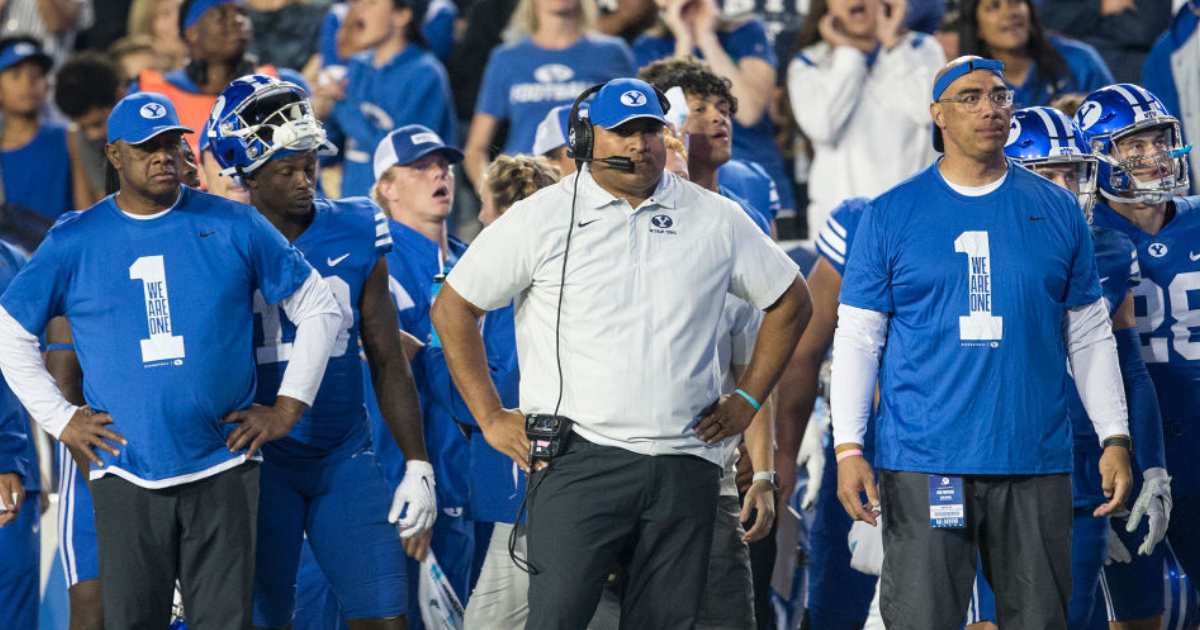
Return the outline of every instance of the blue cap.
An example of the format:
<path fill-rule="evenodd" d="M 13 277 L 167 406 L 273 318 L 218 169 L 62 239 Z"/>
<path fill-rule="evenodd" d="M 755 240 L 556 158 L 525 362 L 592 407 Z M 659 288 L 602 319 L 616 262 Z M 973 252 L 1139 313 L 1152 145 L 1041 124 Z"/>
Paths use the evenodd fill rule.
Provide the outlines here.
<path fill-rule="evenodd" d="M 455 147 L 445 144 L 437 133 L 422 125 L 413 124 L 401 127 L 391 132 L 380 142 L 375 151 L 373 164 L 376 181 L 392 166 L 409 164 L 427 154 L 436 151 L 442 152 L 452 164 L 462 162 L 465 155 Z"/>
<path fill-rule="evenodd" d="M 244 4 L 244 0 L 195 0 L 187 5 L 187 10 L 183 18 L 182 25 L 184 30 L 191 28 L 196 22 L 200 20 L 204 13 L 210 9 L 219 5 L 231 2 L 236 2 L 240 4 Z"/>
<path fill-rule="evenodd" d="M 152 92 L 138 92 L 124 98 L 114 106 L 107 120 L 107 142 L 111 143 L 122 140 L 131 145 L 140 144 L 162 133 L 175 130 L 191 133 L 194 130 L 181 124 L 174 105 L 166 96 Z"/>
<path fill-rule="evenodd" d="M 932 101 L 937 102 L 946 89 L 955 81 L 965 75 L 978 70 L 989 71 L 1004 80 L 1003 72 L 1005 65 L 1002 61 L 967 55 L 960 57 L 952 61 L 948 67 L 936 81 L 932 91 Z M 935 123 L 932 128 L 932 140 L 934 149 L 939 152 L 944 152 L 944 144 L 940 128 Z"/>
<path fill-rule="evenodd" d="M 646 82 L 631 78 L 614 79 L 600 89 L 591 102 L 589 117 L 593 125 L 598 125 L 605 129 L 612 129 L 631 120 L 641 118 L 650 118 L 666 124 L 665 113 L 656 91 Z"/>
<path fill-rule="evenodd" d="M 43 51 L 40 46 L 24 41 L 16 41 L 0 49 L 0 72 L 27 60 L 37 61 L 45 73 L 53 66 L 53 59 Z"/>

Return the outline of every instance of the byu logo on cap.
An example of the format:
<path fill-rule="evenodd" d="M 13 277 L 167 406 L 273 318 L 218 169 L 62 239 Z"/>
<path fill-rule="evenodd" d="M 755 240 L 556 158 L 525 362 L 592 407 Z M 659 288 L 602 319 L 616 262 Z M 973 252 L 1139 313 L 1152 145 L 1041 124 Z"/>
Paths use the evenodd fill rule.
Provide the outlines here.
<path fill-rule="evenodd" d="M 36 50 L 35 46 L 27 42 L 20 42 L 13 47 L 13 51 L 18 55 L 22 55 L 22 56 L 35 54 Z"/>
<path fill-rule="evenodd" d="M 646 97 L 642 92 L 635 90 L 630 90 L 623 93 L 620 97 L 620 101 L 625 105 L 631 107 L 637 107 L 646 103 Z"/>
<path fill-rule="evenodd" d="M 142 117 L 148 119 L 156 119 L 164 117 L 166 114 L 166 110 L 164 106 L 158 103 L 152 102 L 144 105 L 140 108 L 139 112 Z"/>
<path fill-rule="evenodd" d="M 415 134 L 411 137 L 411 142 L 415 145 L 429 143 L 436 143 L 441 144 L 440 138 L 434 133 L 423 132 Z"/>

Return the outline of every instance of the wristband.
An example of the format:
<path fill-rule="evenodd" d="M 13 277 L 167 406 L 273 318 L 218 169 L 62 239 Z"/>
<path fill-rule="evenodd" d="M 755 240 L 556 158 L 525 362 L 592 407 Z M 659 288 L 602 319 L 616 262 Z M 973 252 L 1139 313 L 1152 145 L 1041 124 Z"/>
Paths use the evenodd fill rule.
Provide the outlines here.
<path fill-rule="evenodd" d="M 761 409 L 761 404 L 754 398 L 742 389 L 740 387 L 733 392 L 738 395 L 739 395 L 752 405 L 755 410 L 757 411 Z"/>
<path fill-rule="evenodd" d="M 1127 450 L 1132 451 L 1132 440 L 1130 437 L 1122 435 L 1114 435 L 1116 436 L 1111 436 L 1102 441 L 1102 447 L 1106 448 L 1110 446 L 1121 446 L 1126 448 Z"/>
<path fill-rule="evenodd" d="M 839 463 L 843 461 L 844 459 L 855 456 L 861 456 L 864 452 L 860 449 L 853 449 L 839 452 L 836 457 L 836 462 Z"/>

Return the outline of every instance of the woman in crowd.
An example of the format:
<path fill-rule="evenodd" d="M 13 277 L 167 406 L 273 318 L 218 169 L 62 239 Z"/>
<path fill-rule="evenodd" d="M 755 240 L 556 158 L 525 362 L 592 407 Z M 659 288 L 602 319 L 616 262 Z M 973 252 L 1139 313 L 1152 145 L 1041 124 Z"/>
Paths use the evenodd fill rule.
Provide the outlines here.
<path fill-rule="evenodd" d="M 344 167 L 341 196 L 366 195 L 375 181 L 371 153 L 390 131 L 405 125 L 420 124 L 430 128 L 443 138 L 456 139 L 456 125 L 448 80 L 444 67 L 425 47 L 420 32 L 420 19 L 413 0 L 354 0 L 343 27 L 354 31 L 358 44 L 368 49 L 350 58 L 344 81 L 319 82 L 314 95 L 314 107 L 319 117 L 328 119 L 331 135 L 338 140 L 344 139 L 342 153 Z"/>
<path fill-rule="evenodd" d="M 797 42 L 797 54 L 788 67 L 789 98 L 796 121 L 814 149 L 809 183 L 808 234 L 814 238 L 823 228 L 830 212 L 847 198 L 877 195 L 927 166 L 935 155 L 930 142 L 929 96 L 935 74 L 945 62 L 942 49 L 933 37 L 904 30 L 906 3 L 902 0 L 814 0 Z"/>
<path fill-rule="evenodd" d="M 464 168 L 473 184 L 480 183 L 501 123 L 508 122 L 507 138 L 502 151 L 506 155 L 528 154 L 532 149 L 537 126 L 551 109 L 560 105 L 568 105 L 589 86 L 615 78 L 634 76 L 633 54 L 623 40 L 595 32 L 597 13 L 595 0 L 520 0 L 509 23 L 509 43 L 495 49 L 488 60 L 465 148 Z"/>
<path fill-rule="evenodd" d="M 738 106 L 733 125 L 733 159 L 758 163 L 766 169 L 778 187 L 783 213 L 795 209 L 792 180 L 785 172 L 782 158 L 774 139 L 774 129 L 767 114 L 776 78 L 777 59 L 761 19 L 754 17 L 732 19 L 724 17 L 715 0 L 656 0 L 662 19 L 634 42 L 634 53 L 639 69 L 659 59 L 674 56 L 695 56 L 706 60 L 716 74 L 730 81 Z"/>
<path fill-rule="evenodd" d="M 960 55 L 977 55 L 1005 62 L 1004 78 L 1015 90 L 1013 109 L 1045 105 L 1060 95 L 1075 92 L 1088 93 L 1115 82 L 1102 58 L 1092 46 L 1072 39 L 1048 34 L 1039 20 L 1037 10 L 1032 0 L 963 0 L 959 27 Z"/>

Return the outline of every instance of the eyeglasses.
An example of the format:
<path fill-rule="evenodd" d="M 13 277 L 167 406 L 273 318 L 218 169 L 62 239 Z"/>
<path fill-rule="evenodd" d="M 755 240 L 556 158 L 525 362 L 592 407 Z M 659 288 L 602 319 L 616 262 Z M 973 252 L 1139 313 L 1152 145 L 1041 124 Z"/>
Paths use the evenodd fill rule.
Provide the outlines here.
<path fill-rule="evenodd" d="M 939 99 L 938 102 L 951 102 L 961 105 L 966 109 L 973 112 L 981 110 L 985 101 L 990 101 L 993 106 L 1000 109 L 1007 109 L 1011 108 L 1013 102 L 1014 94 L 1014 90 L 1006 90 L 1002 91 L 995 91 L 985 94 L 973 93 Z"/>

